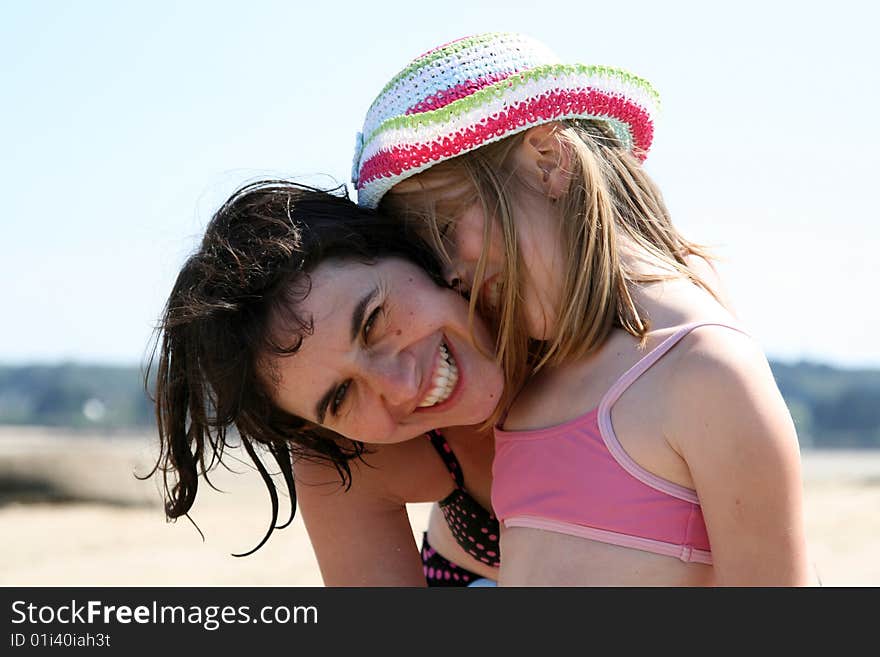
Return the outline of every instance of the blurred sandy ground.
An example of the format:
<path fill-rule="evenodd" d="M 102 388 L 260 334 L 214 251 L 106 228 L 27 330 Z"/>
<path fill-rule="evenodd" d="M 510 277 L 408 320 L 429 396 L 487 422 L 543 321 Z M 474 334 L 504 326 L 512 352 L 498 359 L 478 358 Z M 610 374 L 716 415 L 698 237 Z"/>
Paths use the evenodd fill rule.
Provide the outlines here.
<path fill-rule="evenodd" d="M 269 499 L 258 474 L 243 464 L 234 465 L 241 475 L 218 470 L 215 483 L 225 492 L 217 492 L 201 483 L 192 516 L 206 536 L 205 542 L 185 518 L 175 523 L 165 523 L 157 480 L 137 481 L 132 473 L 146 473 L 152 464 L 156 440 L 149 435 L 103 436 L 73 435 L 54 430 L 0 427 L 0 586 L 196 586 L 231 585 L 322 586 L 321 578 L 302 522 L 298 517 L 286 530 L 278 531 L 256 554 L 238 559 L 230 553 L 247 551 L 261 539 L 269 521 Z M 825 586 L 880 586 L 880 451 L 803 451 L 807 530 L 813 559 Z M 429 504 L 409 506 L 414 537 L 420 535 L 426 524 Z"/>

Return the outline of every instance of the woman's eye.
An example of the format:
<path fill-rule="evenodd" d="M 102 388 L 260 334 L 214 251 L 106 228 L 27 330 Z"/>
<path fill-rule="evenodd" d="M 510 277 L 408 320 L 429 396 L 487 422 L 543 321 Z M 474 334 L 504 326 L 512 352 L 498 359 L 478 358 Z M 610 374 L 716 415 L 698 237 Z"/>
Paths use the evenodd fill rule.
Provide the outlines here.
<path fill-rule="evenodd" d="M 373 328 L 375 323 L 383 309 L 383 306 L 379 305 L 371 313 L 368 318 L 363 327 L 363 337 L 365 341 L 367 341 Z"/>
<path fill-rule="evenodd" d="M 333 414 L 336 415 L 344 401 L 348 389 L 350 385 L 350 381 L 346 381 L 337 388 L 331 403 L 331 409 Z"/>

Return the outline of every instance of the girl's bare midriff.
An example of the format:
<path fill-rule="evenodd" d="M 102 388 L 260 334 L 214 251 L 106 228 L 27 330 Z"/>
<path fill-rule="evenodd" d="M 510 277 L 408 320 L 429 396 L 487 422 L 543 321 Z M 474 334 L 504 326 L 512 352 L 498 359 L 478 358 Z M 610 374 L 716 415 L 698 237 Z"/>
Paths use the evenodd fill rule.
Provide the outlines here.
<path fill-rule="evenodd" d="M 516 557 L 505 560 L 500 585 L 507 586 L 709 586 L 714 584 L 712 566 L 698 563 L 686 563 L 675 558 L 608 544 L 559 533 L 529 528 L 514 527 L 501 530 L 501 553 Z"/>

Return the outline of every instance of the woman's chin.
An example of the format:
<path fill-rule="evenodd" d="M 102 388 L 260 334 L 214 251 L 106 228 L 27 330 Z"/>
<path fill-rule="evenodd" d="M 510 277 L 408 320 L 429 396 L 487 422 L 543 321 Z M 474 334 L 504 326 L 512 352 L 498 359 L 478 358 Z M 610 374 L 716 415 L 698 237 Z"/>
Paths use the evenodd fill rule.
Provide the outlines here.
<path fill-rule="evenodd" d="M 496 393 L 491 393 L 490 397 L 480 400 L 473 412 L 466 414 L 469 416 L 458 424 L 462 426 L 471 425 L 478 425 L 483 423 L 492 416 L 500 399 L 501 392 L 499 389 Z"/>

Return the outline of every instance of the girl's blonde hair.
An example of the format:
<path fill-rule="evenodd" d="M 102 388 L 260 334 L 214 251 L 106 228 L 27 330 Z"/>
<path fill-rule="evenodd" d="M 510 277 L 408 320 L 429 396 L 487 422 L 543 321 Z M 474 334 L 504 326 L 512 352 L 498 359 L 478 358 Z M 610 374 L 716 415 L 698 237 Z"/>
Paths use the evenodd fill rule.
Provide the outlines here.
<path fill-rule="evenodd" d="M 564 280 L 551 336 L 541 342 L 528 337 L 522 295 L 526 278 L 511 210 L 517 189 L 523 188 L 511 156 L 524 139 L 523 132 L 435 165 L 385 195 L 379 208 L 426 232 L 439 253 L 449 261 L 446 234 L 452 222 L 474 203 L 480 202 L 484 217 L 494 218 L 501 229 L 506 260 L 500 308 L 487 317 L 496 330 L 496 354 L 505 374 L 505 389 L 495 413 L 485 424 L 492 427 L 509 407 L 528 377 L 539 369 L 582 358 L 598 350 L 614 327 L 621 328 L 644 342 L 651 324 L 632 296 L 633 285 L 684 276 L 717 297 L 713 290 L 686 261 L 689 255 L 711 258 L 704 246 L 686 240 L 673 225 L 659 190 L 638 162 L 603 123 L 587 120 L 560 121 L 554 135 L 571 156 L 570 184 L 567 192 L 549 207 L 558 211 L 560 244 L 565 245 Z M 633 270 L 620 256 L 620 245 L 625 239 L 666 267 L 670 273 L 643 274 Z M 485 221 L 483 249 L 475 271 L 470 302 L 470 322 L 481 303 L 478 292 L 483 283 L 493 222 Z"/>

